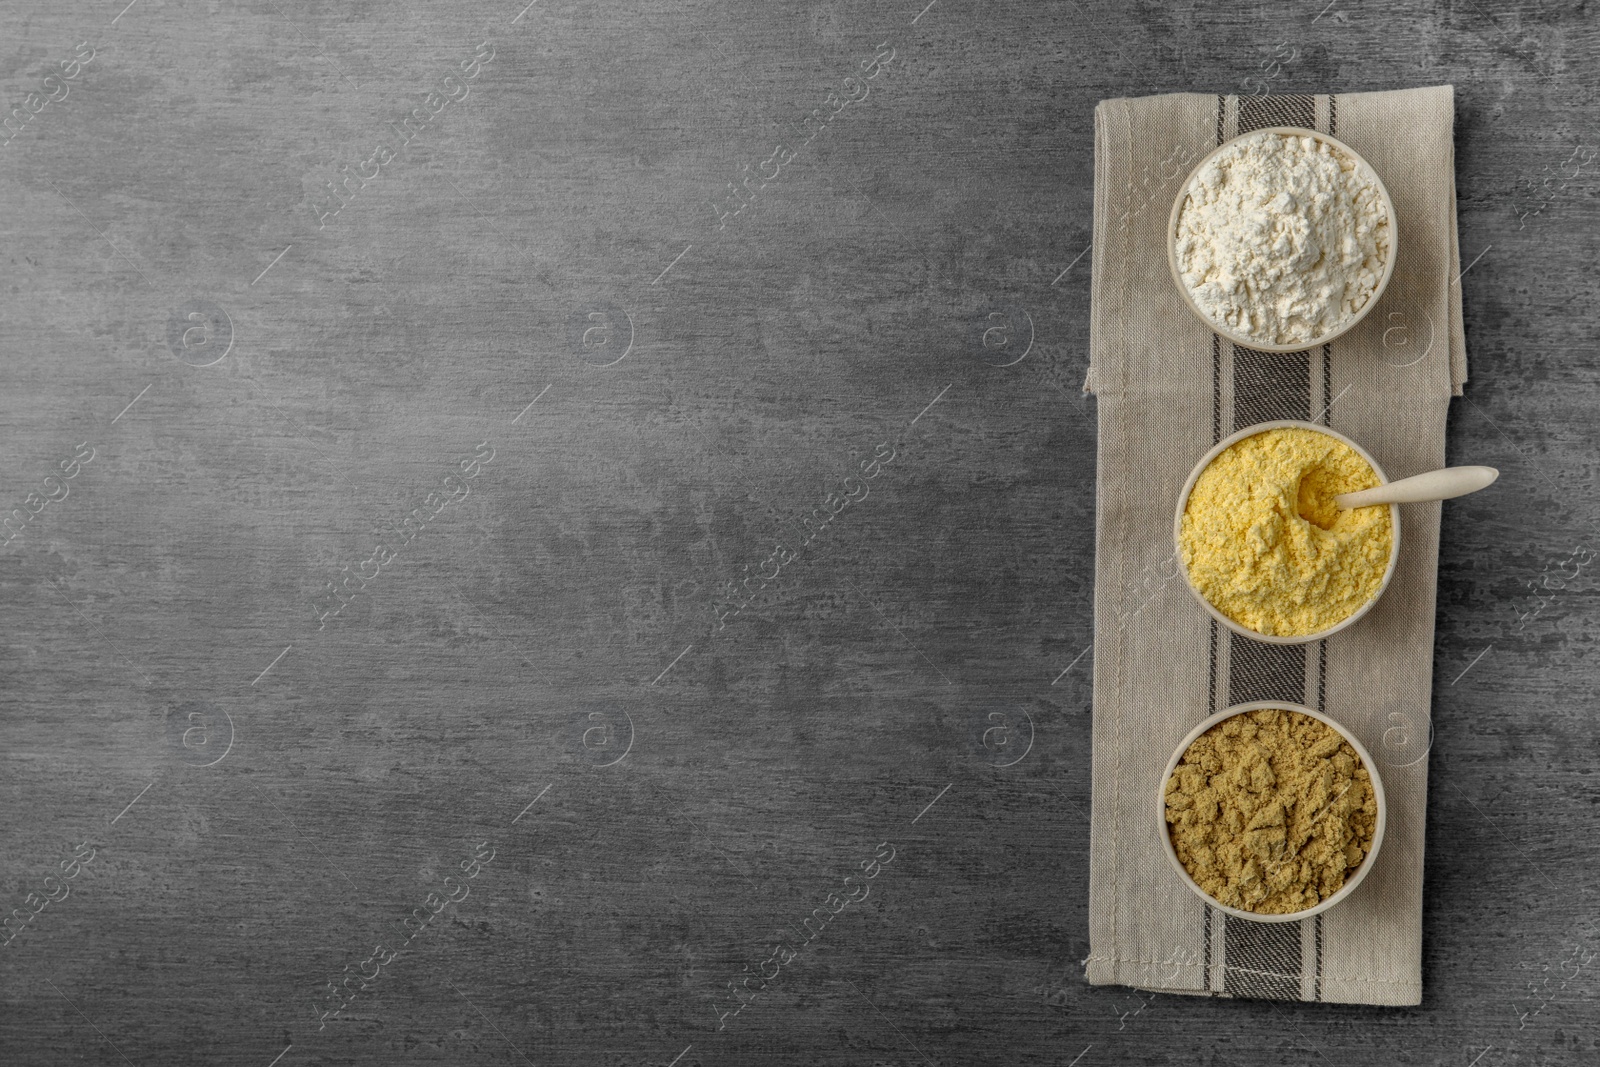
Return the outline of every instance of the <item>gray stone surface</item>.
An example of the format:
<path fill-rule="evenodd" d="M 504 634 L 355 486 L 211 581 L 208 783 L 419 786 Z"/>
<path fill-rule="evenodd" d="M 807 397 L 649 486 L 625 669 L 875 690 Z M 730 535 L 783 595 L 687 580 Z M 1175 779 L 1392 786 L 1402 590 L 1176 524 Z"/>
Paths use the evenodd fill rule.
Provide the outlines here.
<path fill-rule="evenodd" d="M 1596 1060 L 1596 472 L 1597 22 L 1582 5 L 1394 4 L 805 4 L 351 3 L 27 0 L 0 14 L 0 78 L 16 131 L 2 147 L 4 508 L 23 532 L 5 545 L 0 903 L 20 932 L 0 951 L 0 1058 L 9 1064 L 1280 1064 L 1579 1064 Z M 1157 997 L 1084 985 L 1095 406 L 1079 394 L 1086 351 L 1094 103 L 1156 91 L 1350 91 L 1453 81 L 1471 384 L 1452 412 L 1451 459 L 1503 468 L 1494 490 L 1445 507 L 1429 810 L 1423 1006 L 1405 1010 Z M 736 1016 L 728 985 L 758 971 L 767 991 Z M 322 1024 L 328 983 L 367 988 Z M 325 185 L 348 163 L 348 186 L 337 215 Z M 427 122 L 406 146 L 395 127 L 416 107 Z M 1408 323 L 1396 359 L 1425 346 Z M 350 574 L 348 607 L 324 591 Z"/>

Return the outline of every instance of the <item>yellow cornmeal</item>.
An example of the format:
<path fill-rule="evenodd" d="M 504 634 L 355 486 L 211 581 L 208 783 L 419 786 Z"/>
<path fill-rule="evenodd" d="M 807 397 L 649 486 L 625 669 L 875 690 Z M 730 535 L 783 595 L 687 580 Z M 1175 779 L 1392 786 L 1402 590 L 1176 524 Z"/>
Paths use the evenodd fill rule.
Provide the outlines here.
<path fill-rule="evenodd" d="M 1178 859 L 1202 890 L 1222 904 L 1262 914 L 1287 914 L 1308 909 L 1339 890 L 1369 852 L 1376 827 L 1377 807 L 1369 773 L 1350 744 L 1324 722 L 1299 712 L 1271 708 L 1231 716 L 1192 742 L 1165 785 L 1166 822 Z"/>
<path fill-rule="evenodd" d="M 1388 565 L 1393 533 L 1388 505 L 1341 510 L 1333 503 L 1335 495 L 1378 486 L 1378 476 L 1360 454 L 1339 439 L 1306 428 L 1268 429 L 1225 448 L 1202 472 L 1189 496 L 1181 523 L 1180 548 L 1191 583 L 1221 613 L 1249 629 L 1269 636 L 1298 636 L 1321 632 L 1348 617 L 1377 594 Z"/>

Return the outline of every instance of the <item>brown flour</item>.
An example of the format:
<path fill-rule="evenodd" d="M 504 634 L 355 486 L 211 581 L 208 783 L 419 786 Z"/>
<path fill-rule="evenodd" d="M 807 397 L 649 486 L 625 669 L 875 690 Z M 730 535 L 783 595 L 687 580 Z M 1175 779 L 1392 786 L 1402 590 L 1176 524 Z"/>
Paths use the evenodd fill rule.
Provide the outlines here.
<path fill-rule="evenodd" d="M 1201 889 L 1222 904 L 1263 914 L 1286 914 L 1308 909 L 1336 892 L 1369 853 L 1376 825 L 1377 807 L 1370 776 L 1354 749 L 1332 728 L 1311 716 L 1282 709 L 1264 709 L 1232 716 L 1208 730 L 1188 747 L 1165 786 L 1166 821 L 1177 857 Z"/>

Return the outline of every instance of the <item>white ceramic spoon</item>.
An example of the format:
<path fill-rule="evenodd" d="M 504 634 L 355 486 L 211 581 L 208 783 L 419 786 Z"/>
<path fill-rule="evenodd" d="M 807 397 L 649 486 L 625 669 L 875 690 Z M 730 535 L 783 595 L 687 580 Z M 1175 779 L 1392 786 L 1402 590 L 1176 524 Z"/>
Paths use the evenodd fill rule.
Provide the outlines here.
<path fill-rule="evenodd" d="M 1333 501 L 1342 510 L 1369 506 L 1442 500 L 1466 495 L 1487 487 L 1498 478 L 1499 470 L 1486 466 L 1456 466 L 1424 473 L 1361 491 L 1337 495 Z"/>

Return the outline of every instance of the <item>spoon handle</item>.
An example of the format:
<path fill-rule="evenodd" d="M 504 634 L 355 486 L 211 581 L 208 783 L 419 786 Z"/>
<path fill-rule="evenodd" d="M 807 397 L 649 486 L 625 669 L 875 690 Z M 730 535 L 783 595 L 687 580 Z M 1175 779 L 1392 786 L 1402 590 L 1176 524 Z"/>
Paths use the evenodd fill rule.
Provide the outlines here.
<path fill-rule="evenodd" d="M 1449 499 L 1478 491 L 1493 483 L 1500 475 L 1497 469 L 1485 466 L 1456 466 L 1424 473 L 1361 491 L 1337 495 L 1333 500 L 1341 510 L 1377 505 L 1420 502 Z"/>

